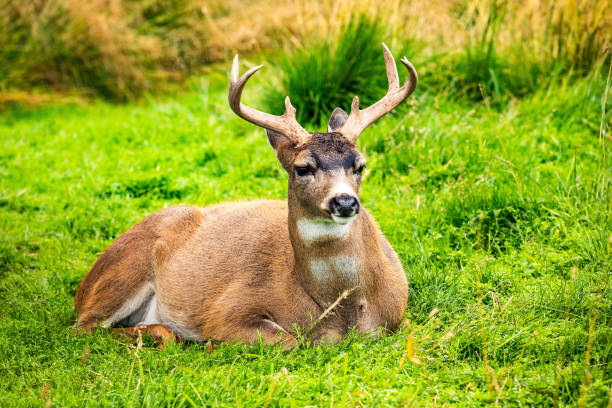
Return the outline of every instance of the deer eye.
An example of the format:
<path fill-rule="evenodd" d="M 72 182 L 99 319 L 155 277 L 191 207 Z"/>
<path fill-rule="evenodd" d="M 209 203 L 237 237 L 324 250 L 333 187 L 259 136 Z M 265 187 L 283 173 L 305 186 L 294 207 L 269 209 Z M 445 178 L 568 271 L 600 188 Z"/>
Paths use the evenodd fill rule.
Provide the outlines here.
<path fill-rule="evenodd" d="M 298 176 L 304 176 L 311 175 L 315 172 L 313 170 L 310 166 L 295 166 L 295 171 Z"/>
<path fill-rule="evenodd" d="M 355 168 L 355 173 L 358 174 L 362 174 L 366 167 L 365 165 L 363 165 L 359 166 L 356 170 Z"/>

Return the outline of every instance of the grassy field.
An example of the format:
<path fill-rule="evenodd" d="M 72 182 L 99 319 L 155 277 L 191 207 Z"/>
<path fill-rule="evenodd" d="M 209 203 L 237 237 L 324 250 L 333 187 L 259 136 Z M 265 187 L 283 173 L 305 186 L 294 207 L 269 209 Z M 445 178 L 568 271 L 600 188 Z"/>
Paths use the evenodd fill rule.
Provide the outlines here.
<path fill-rule="evenodd" d="M 496 105 L 456 98 L 428 90 L 426 81 L 409 102 L 365 132 L 358 142 L 369 161 L 361 197 L 400 256 L 411 287 L 404 324 L 398 332 L 375 341 L 353 335 L 337 346 L 310 347 L 306 344 L 296 350 L 224 344 L 210 352 L 202 345 L 156 349 L 148 340 L 139 346 L 100 330 L 89 336 L 78 336 L 69 328 L 75 318 L 72 302 L 78 284 L 96 258 L 112 240 L 143 217 L 163 207 L 184 203 L 203 206 L 224 201 L 286 197 L 287 180 L 261 130 L 233 116 L 226 103 L 226 73 L 213 70 L 183 93 L 119 107 L 103 102 L 28 110 L 14 107 L 0 117 L 0 406 L 389 406 L 612 406 L 612 244 L 610 139 L 600 134 L 605 80 L 599 75 L 557 83 Z M 252 103 L 263 82 L 256 79 L 247 96 Z"/>

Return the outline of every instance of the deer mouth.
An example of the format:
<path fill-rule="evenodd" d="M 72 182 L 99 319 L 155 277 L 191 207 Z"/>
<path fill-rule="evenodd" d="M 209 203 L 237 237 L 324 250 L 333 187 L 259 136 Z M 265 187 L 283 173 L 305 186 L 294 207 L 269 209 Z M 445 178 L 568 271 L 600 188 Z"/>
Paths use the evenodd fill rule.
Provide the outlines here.
<path fill-rule="evenodd" d="M 356 217 L 357 215 L 356 213 L 348 216 L 342 216 L 334 214 L 331 214 L 331 217 L 334 222 L 338 224 L 343 224 L 343 225 L 351 223 Z"/>

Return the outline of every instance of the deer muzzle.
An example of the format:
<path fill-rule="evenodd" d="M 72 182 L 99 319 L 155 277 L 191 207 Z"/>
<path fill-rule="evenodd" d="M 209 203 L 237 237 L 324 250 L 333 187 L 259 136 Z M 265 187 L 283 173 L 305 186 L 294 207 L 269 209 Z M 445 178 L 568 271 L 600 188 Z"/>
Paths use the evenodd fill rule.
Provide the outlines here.
<path fill-rule="evenodd" d="M 333 197 L 329 200 L 329 211 L 334 221 L 342 223 L 342 221 L 348 222 L 355 216 L 359 213 L 360 206 L 359 202 L 357 198 L 351 195 L 347 194 L 340 194 L 340 195 Z"/>

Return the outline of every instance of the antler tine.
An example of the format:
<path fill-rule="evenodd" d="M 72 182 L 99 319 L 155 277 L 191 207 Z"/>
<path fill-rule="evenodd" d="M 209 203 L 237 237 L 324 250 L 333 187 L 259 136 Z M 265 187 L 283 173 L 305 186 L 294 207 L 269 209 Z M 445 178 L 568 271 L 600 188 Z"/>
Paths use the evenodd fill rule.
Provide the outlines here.
<path fill-rule="evenodd" d="M 410 96 L 415 89 L 418 81 L 418 77 L 416 71 L 410 62 L 404 56 L 400 61 L 408 70 L 408 78 L 402 87 L 400 87 L 398 71 L 393 57 L 387 46 L 383 43 L 382 45 L 388 82 L 388 90 L 386 95 L 380 100 L 366 109 L 359 110 L 359 98 L 355 96 L 352 103 L 350 115 L 342 128 L 337 131 L 354 142 L 363 131 L 371 124 L 400 104 L 404 100 Z"/>
<path fill-rule="evenodd" d="M 406 85 L 408 85 L 407 94 L 406 98 L 415 91 L 418 81 L 418 75 L 414 67 L 408 60 L 405 56 L 400 59 L 401 63 L 405 66 L 408 71 L 409 75 Z"/>
<path fill-rule="evenodd" d="M 291 139 L 294 143 L 299 144 L 303 143 L 311 134 L 300 126 L 296 119 L 296 110 L 291 104 L 288 95 L 285 101 L 285 113 L 280 116 L 274 115 L 256 110 L 241 103 L 241 97 L 246 83 L 253 74 L 263 67 L 263 64 L 252 68 L 239 77 L 239 62 L 238 55 L 236 55 L 233 62 L 230 77 L 230 83 L 228 97 L 229 104 L 232 110 L 240 117 L 256 125 L 275 131 L 284 135 Z"/>
<path fill-rule="evenodd" d="M 389 91 L 393 89 L 399 88 L 399 76 L 393 55 L 391 53 L 386 44 L 382 43 L 383 52 L 386 68 L 386 72 L 388 80 L 388 87 Z"/>

